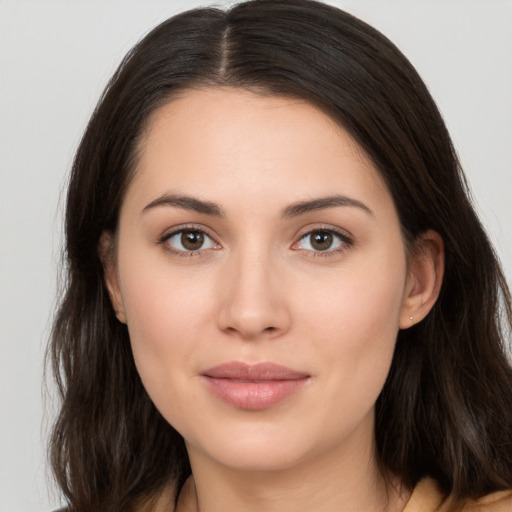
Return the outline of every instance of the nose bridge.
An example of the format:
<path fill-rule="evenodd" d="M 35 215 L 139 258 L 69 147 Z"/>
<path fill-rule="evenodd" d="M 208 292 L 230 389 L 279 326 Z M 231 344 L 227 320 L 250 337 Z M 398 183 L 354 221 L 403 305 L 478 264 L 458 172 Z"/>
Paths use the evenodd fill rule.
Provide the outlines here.
<path fill-rule="evenodd" d="M 261 336 L 278 335 L 289 328 L 290 320 L 289 310 L 284 289 L 280 277 L 279 258 L 263 245 L 254 244 L 248 245 L 234 251 L 226 263 L 221 284 L 222 292 L 222 297 L 219 314 L 219 328 L 225 331 L 234 332 L 247 339 L 251 339 Z"/>

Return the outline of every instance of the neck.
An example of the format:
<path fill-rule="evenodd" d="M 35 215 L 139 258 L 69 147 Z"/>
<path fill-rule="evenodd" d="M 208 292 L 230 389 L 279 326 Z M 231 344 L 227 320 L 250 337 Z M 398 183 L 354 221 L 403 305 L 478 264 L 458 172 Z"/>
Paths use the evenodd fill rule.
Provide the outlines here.
<path fill-rule="evenodd" d="M 318 457 L 313 456 L 286 468 L 275 470 L 245 470 L 231 468 L 220 465 L 188 446 L 193 476 L 187 481 L 180 497 L 177 512 L 222 512 L 234 510 L 242 512 L 254 512 L 264 510 L 268 512 L 308 512 L 320 509 L 324 512 L 354 512 L 363 510 L 367 512 L 402 512 L 410 495 L 409 491 L 401 488 L 399 478 L 385 479 L 376 463 L 374 443 L 360 445 L 358 442 L 336 447 Z M 368 447 L 361 451 L 361 446 Z"/>

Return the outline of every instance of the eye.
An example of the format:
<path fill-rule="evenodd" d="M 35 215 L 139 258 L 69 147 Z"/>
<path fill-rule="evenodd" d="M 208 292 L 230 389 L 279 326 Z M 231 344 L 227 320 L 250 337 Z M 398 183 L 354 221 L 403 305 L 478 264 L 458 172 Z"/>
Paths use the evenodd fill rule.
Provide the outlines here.
<path fill-rule="evenodd" d="M 329 229 L 316 229 L 310 231 L 302 236 L 294 245 L 292 249 L 306 250 L 309 251 L 330 253 L 339 251 L 349 247 L 352 243 L 351 239 L 347 236 Z"/>
<path fill-rule="evenodd" d="M 180 253 L 184 255 L 207 249 L 215 249 L 220 247 L 210 236 L 200 229 L 194 228 L 184 228 L 165 236 L 161 241 L 170 252 Z"/>

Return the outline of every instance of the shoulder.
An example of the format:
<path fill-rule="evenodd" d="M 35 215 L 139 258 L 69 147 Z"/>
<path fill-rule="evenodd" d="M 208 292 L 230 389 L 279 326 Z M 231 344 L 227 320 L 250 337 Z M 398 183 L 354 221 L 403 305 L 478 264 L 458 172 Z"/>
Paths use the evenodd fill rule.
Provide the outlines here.
<path fill-rule="evenodd" d="M 443 494 L 434 480 L 429 478 L 425 478 L 418 483 L 412 494 L 410 499 L 403 512 L 449 512 L 450 508 L 450 500 Z M 501 491 L 493 493 L 476 500 L 467 501 L 462 507 L 457 510 L 460 512 L 512 512 L 512 488 L 511 490 Z"/>
<path fill-rule="evenodd" d="M 463 509 L 463 512 L 512 512 L 512 490 L 508 490 L 504 491 L 501 491 L 490 494 L 478 500 L 469 502 L 466 505 Z"/>

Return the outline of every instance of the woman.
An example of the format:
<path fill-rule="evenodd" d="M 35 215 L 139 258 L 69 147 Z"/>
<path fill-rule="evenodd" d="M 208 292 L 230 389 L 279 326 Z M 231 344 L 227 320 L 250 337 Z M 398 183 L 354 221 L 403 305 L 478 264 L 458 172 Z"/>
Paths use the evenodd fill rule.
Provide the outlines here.
<path fill-rule="evenodd" d="M 66 221 L 68 288 L 54 324 L 51 354 L 63 400 L 51 447 L 55 474 L 72 511 L 165 510 L 407 511 L 460 510 L 503 511 L 512 509 L 512 370 L 504 352 L 512 316 L 508 289 L 493 251 L 467 197 L 464 180 L 448 134 L 436 106 L 412 66 L 384 36 L 354 17 L 326 5 L 306 0 L 259 0 L 239 4 L 228 11 L 203 9 L 177 15 L 156 28 L 130 52 L 111 81 L 90 122 L 77 153 L 68 190 Z"/>

